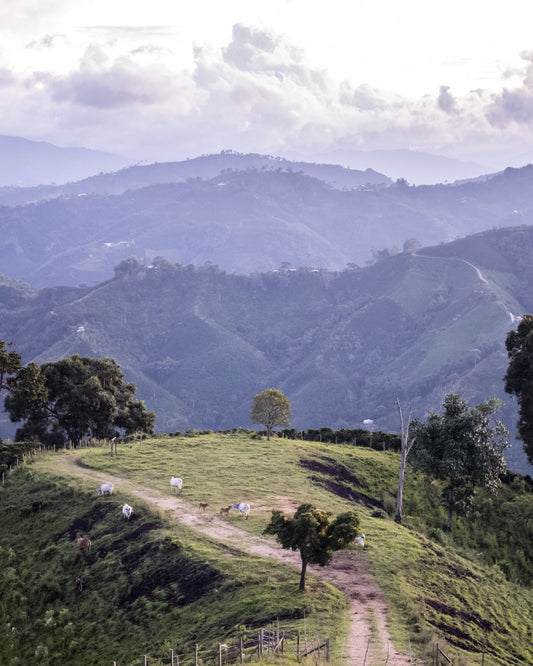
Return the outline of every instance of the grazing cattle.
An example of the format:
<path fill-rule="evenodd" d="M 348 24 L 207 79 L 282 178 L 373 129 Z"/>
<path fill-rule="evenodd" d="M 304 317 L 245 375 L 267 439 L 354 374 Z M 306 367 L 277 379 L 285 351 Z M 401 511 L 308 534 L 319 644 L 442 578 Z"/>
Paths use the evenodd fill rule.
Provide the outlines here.
<path fill-rule="evenodd" d="M 112 483 L 104 483 L 99 487 L 97 491 L 97 495 L 104 495 L 107 493 L 111 495 L 114 487 Z"/>
<path fill-rule="evenodd" d="M 230 505 L 229 509 L 233 509 L 239 512 L 239 514 L 244 515 L 248 520 L 248 516 L 250 509 L 250 505 L 246 503 L 242 502 L 237 502 L 239 503 L 234 503 Z"/>
<path fill-rule="evenodd" d="M 220 515 L 224 514 L 229 515 L 229 511 L 231 507 L 231 506 L 226 507 L 228 508 L 221 508 L 220 511 Z"/>
<path fill-rule="evenodd" d="M 207 503 L 199 503 L 199 510 L 203 512 L 205 512 L 205 509 L 210 505 Z"/>
<path fill-rule="evenodd" d="M 174 491 L 177 488 L 181 491 L 183 483 L 182 479 L 172 476 L 170 482 L 171 489 Z"/>
<path fill-rule="evenodd" d="M 364 550 L 365 546 L 365 536 L 363 533 L 362 535 L 355 538 L 355 543 L 361 545 Z"/>
<path fill-rule="evenodd" d="M 133 508 L 129 505 L 125 503 L 122 509 L 122 512 L 125 518 L 129 520 L 130 519 L 133 512 Z"/>
<path fill-rule="evenodd" d="M 42 509 L 42 502 L 41 500 L 37 500 L 32 503 L 32 508 L 33 512 L 37 513 L 41 511 Z"/>
<path fill-rule="evenodd" d="M 81 537 L 77 540 L 78 549 L 86 551 L 90 551 L 91 547 L 91 542 L 89 538 Z"/>

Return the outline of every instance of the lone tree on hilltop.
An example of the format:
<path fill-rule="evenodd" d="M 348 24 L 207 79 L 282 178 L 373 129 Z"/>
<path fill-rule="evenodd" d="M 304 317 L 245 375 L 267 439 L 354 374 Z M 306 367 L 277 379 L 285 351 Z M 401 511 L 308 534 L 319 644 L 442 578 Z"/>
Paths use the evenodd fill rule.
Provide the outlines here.
<path fill-rule="evenodd" d="M 448 512 L 447 529 L 451 532 L 454 512 L 465 512 L 469 507 L 477 487 L 484 487 L 494 490 L 499 483 L 500 476 L 506 469 L 506 463 L 502 452 L 509 446 L 507 439 L 508 432 L 500 421 L 493 422 L 490 417 L 501 407 L 501 401 L 495 400 L 480 404 L 471 409 L 457 394 L 447 394 L 444 401 L 444 412 L 440 414 L 430 412 L 426 422 L 412 421 L 409 435 L 415 440 L 411 450 L 411 462 L 417 468 L 442 480 L 448 481 L 443 493 L 443 503 Z"/>
<path fill-rule="evenodd" d="M 506 346 L 509 358 L 509 364 L 505 379 L 505 392 L 516 395 L 519 407 L 519 420 L 517 424 L 519 436 L 524 444 L 524 448 L 529 462 L 533 464 L 533 314 L 525 314 L 516 329 L 509 332 L 506 339 Z"/>
<path fill-rule="evenodd" d="M 334 521 L 329 520 L 332 514 L 318 510 L 310 504 L 302 504 L 292 518 L 277 510 L 273 510 L 271 519 L 263 533 L 274 535 L 283 548 L 300 552 L 302 565 L 300 577 L 299 589 L 303 591 L 305 586 L 307 564 L 317 564 L 323 567 L 331 562 L 333 552 L 346 548 L 350 545 L 359 534 L 360 519 L 356 513 L 350 512 L 340 514 Z"/>
<path fill-rule="evenodd" d="M 70 357 L 41 365 L 31 363 L 7 381 L 8 392 L 4 404 L 12 422 L 24 421 L 22 427 L 17 430 L 16 439 L 38 438 L 45 442 L 70 440 L 75 447 L 87 436 L 106 438 L 117 434 L 116 428 L 124 428 L 127 432 L 138 431 L 152 433 L 156 414 L 147 411 L 143 402 L 132 400 L 136 390 L 135 385 L 124 381 L 124 375 L 117 362 L 108 358 L 96 359 L 74 355 Z"/>
<path fill-rule="evenodd" d="M 273 428 L 277 426 L 289 426 L 291 417 L 290 402 L 286 396 L 280 390 L 270 388 L 263 391 L 255 396 L 251 409 L 250 416 L 251 423 L 259 423 L 265 426 L 267 433 L 267 439 L 270 440 Z"/>

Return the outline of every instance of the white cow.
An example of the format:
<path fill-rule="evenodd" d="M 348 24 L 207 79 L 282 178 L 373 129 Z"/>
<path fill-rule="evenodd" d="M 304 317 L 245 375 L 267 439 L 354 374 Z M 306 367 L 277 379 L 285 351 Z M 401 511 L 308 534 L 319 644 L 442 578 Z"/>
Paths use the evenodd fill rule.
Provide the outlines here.
<path fill-rule="evenodd" d="M 229 508 L 238 511 L 240 515 L 245 515 L 246 519 L 248 519 L 248 515 L 250 510 L 250 505 L 247 503 L 241 502 L 237 502 L 239 503 L 235 503 L 231 504 Z"/>
<path fill-rule="evenodd" d="M 355 538 L 355 543 L 361 545 L 364 550 L 365 544 L 365 536 L 363 533 L 362 535 Z"/>
<path fill-rule="evenodd" d="M 103 495 L 107 493 L 111 495 L 114 487 L 112 483 L 105 483 L 100 486 L 97 490 L 97 494 L 99 495 Z"/>
<path fill-rule="evenodd" d="M 182 479 L 172 476 L 170 482 L 171 489 L 174 490 L 177 488 L 181 491 L 183 483 Z"/>
<path fill-rule="evenodd" d="M 133 508 L 129 505 L 125 503 L 122 509 L 122 512 L 125 518 L 129 520 L 130 519 L 133 512 Z"/>

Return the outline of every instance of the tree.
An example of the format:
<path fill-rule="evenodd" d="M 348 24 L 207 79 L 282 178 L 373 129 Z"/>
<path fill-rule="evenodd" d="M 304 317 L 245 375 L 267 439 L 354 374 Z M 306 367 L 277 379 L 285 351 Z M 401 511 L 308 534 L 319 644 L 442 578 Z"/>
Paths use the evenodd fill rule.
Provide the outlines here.
<path fill-rule="evenodd" d="M 290 402 L 286 396 L 279 390 L 270 388 L 263 391 L 255 396 L 251 409 L 250 416 L 251 423 L 259 423 L 265 426 L 268 440 L 270 440 L 273 428 L 277 426 L 289 426 L 291 417 Z"/>
<path fill-rule="evenodd" d="M 505 392 L 516 395 L 519 407 L 519 419 L 517 424 L 519 436 L 524 444 L 524 449 L 528 458 L 529 462 L 533 464 L 533 314 L 525 314 L 518 325 L 517 329 L 509 332 L 506 339 L 506 344 L 509 360 L 509 364 L 505 378 Z"/>
<path fill-rule="evenodd" d="M 146 411 L 142 402 L 132 400 L 136 390 L 135 384 L 126 383 L 120 367 L 114 359 L 96 359 L 74 355 L 68 358 L 38 366 L 32 362 L 8 380 L 8 394 L 5 400 L 5 406 L 13 422 L 26 421 L 17 432 L 16 438 L 36 437 L 44 440 L 68 438 L 76 447 L 85 436 L 105 438 L 116 436 L 116 427 L 142 429 L 147 432 L 152 432 L 155 415 Z"/>
<path fill-rule="evenodd" d="M 411 453 L 411 461 L 415 467 L 438 478 L 447 482 L 443 495 L 443 502 L 448 511 L 447 528 L 451 532 L 454 512 L 464 512 L 468 509 L 477 487 L 485 487 L 493 491 L 499 483 L 500 475 L 507 469 L 503 453 L 509 445 L 507 438 L 508 432 L 500 421 L 493 422 L 491 417 L 501 406 L 501 400 L 492 400 L 478 405 L 471 409 L 457 394 L 447 394 L 443 404 L 444 412 L 440 414 L 430 412 L 426 423 L 414 420 L 411 424 L 411 436 L 415 439 Z"/>
<path fill-rule="evenodd" d="M 12 347 L 12 343 L 7 343 L 0 339 L 0 392 L 7 388 L 7 381 L 8 377 L 17 373 L 21 367 L 21 356 L 15 350 L 8 351 L 8 347 Z"/>
<path fill-rule="evenodd" d="M 304 591 L 307 565 L 314 564 L 325 566 L 331 562 L 333 552 L 348 547 L 359 534 L 360 521 L 358 515 L 353 512 L 342 513 L 331 523 L 330 518 L 331 514 L 318 510 L 310 504 L 302 504 L 292 518 L 277 510 L 273 510 L 270 522 L 262 533 L 274 535 L 283 548 L 300 552 L 302 565 L 300 577 L 299 589 Z"/>
<path fill-rule="evenodd" d="M 409 433 L 411 422 L 411 411 L 410 411 L 406 423 L 405 421 L 398 397 L 396 400 L 399 413 L 401 428 L 401 455 L 399 477 L 398 482 L 397 499 L 395 521 L 400 524 L 402 522 L 403 504 L 403 490 L 405 470 L 407 459 L 414 442 L 414 438 L 409 438 Z"/>

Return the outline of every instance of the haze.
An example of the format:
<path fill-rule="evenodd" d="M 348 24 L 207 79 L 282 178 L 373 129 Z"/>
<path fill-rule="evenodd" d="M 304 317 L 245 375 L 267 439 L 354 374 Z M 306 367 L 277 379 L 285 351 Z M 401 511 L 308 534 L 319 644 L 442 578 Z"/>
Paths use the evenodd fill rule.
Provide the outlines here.
<path fill-rule="evenodd" d="M 530 29 L 533 8 L 528 2 L 513 0 L 502 6 L 478 2 L 427 3 L 421 0 L 360 2 L 334 0 L 326 4 L 304 0 L 166 2 L 53 0 L 42 6 L 28 0 L 7 0 L 0 9 L 0 134 L 19 136 L 63 146 L 83 146 L 124 155 L 133 161 L 176 160 L 226 149 L 280 155 L 294 159 L 316 159 L 342 151 L 345 164 L 351 150 L 404 149 L 429 152 L 478 163 L 482 169 L 494 170 L 533 162 L 532 152 L 527 147 L 533 137 L 533 40 Z"/>

